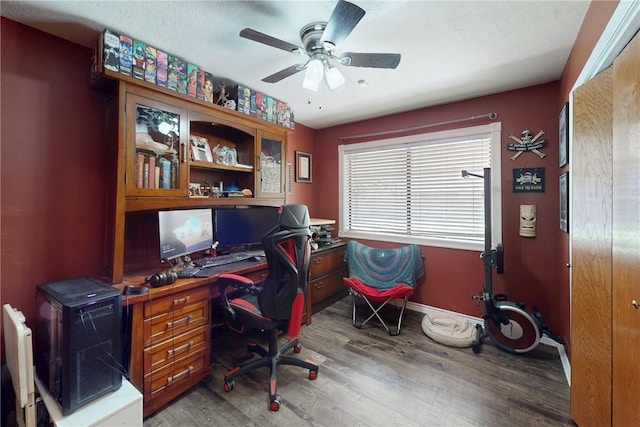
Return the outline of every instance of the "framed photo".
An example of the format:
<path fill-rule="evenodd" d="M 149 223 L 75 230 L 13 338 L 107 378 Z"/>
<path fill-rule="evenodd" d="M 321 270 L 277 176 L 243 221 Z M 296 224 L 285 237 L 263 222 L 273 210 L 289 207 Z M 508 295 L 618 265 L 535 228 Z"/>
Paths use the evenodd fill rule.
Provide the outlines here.
<path fill-rule="evenodd" d="M 559 176 L 559 206 L 560 228 L 563 232 L 568 233 L 569 231 L 569 172 L 565 172 Z"/>
<path fill-rule="evenodd" d="M 559 152 L 559 168 L 565 165 L 568 163 L 569 155 L 569 103 L 565 103 L 561 111 L 559 118 L 559 136 L 558 140 Z"/>
<path fill-rule="evenodd" d="M 296 161 L 295 170 L 295 178 L 296 182 L 303 182 L 308 183 L 312 182 L 312 154 L 296 151 L 295 154 Z"/>

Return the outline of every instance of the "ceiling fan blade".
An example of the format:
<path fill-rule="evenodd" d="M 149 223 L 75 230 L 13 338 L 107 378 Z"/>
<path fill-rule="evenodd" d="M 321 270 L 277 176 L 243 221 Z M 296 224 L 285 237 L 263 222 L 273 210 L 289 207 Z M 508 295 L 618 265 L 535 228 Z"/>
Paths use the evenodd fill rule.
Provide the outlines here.
<path fill-rule="evenodd" d="M 365 14 L 364 10 L 358 6 L 343 0 L 339 0 L 330 18 L 322 35 L 321 40 L 322 43 L 328 42 L 335 46 L 339 45 L 352 31 Z"/>
<path fill-rule="evenodd" d="M 293 53 L 300 51 L 304 52 L 304 49 L 296 45 L 290 43 L 257 31 L 250 28 L 244 28 L 239 35 L 244 38 L 251 40 Z"/>
<path fill-rule="evenodd" d="M 346 52 L 339 57 L 343 65 L 357 67 L 381 68 L 390 69 L 395 69 L 398 65 L 401 58 L 401 54 L 383 53 L 364 53 Z"/>
<path fill-rule="evenodd" d="M 275 83 L 280 81 L 296 73 L 301 71 L 305 68 L 305 64 L 296 64 L 284 69 L 277 72 L 269 76 L 262 79 L 263 82 L 270 83 Z"/>

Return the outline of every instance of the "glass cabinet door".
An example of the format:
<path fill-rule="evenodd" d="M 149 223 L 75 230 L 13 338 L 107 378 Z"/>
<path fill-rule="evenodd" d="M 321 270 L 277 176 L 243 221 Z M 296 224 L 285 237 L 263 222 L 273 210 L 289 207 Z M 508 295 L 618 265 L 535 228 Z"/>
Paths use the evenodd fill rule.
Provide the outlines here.
<path fill-rule="evenodd" d="M 188 131 L 187 129 L 186 110 L 134 95 L 127 95 L 126 159 L 127 168 L 126 183 L 127 195 L 148 196 L 187 196 L 187 166 L 186 145 Z"/>
<path fill-rule="evenodd" d="M 258 131 L 258 172 L 256 178 L 256 197 L 284 197 L 285 161 L 285 154 L 284 137 L 265 133 Z"/>

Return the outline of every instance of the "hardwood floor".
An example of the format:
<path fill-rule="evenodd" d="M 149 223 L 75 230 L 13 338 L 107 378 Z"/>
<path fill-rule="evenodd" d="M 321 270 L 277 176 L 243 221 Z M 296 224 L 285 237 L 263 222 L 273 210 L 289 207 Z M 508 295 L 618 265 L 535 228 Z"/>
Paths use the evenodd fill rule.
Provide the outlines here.
<path fill-rule="evenodd" d="M 200 426 L 209 425 L 232 426 L 465 426 L 575 426 L 569 415 L 569 390 L 556 349 L 542 345 L 523 356 L 510 355 L 494 347 L 488 338 L 477 355 L 469 348 L 453 348 L 434 342 L 422 332 L 421 323 L 424 314 L 410 311 L 405 312 L 402 333 L 392 338 L 376 322 L 359 330 L 351 326 L 351 299 L 347 297 L 313 315 L 313 324 L 303 327 L 299 340 L 303 348 L 299 356 L 316 361 L 320 367 L 318 379 L 309 381 L 307 371 L 299 367 L 281 366 L 278 370 L 278 390 L 283 402 L 278 413 L 268 410 L 268 368 L 260 369 L 235 380 L 235 389 L 228 393 L 223 391 L 223 377 L 226 372 L 242 362 L 236 356 L 245 354 L 247 338 L 222 329 L 213 339 L 212 373 L 209 378 L 171 404 L 145 420 L 144 426 Z"/>

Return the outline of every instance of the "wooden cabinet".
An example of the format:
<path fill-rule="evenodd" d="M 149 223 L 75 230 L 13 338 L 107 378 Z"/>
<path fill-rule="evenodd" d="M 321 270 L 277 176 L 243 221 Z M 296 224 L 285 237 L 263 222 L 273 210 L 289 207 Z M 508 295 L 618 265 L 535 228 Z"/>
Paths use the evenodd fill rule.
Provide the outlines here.
<path fill-rule="evenodd" d="M 322 247 L 312 253 L 310 269 L 310 281 L 309 286 L 307 312 L 308 314 L 307 323 L 311 323 L 311 313 L 318 310 L 327 305 L 334 302 L 335 298 L 345 295 L 347 291 L 343 283 L 343 277 L 347 277 L 347 266 L 344 260 L 346 248 L 346 243 L 338 243 Z"/>
<path fill-rule="evenodd" d="M 256 197 L 269 198 L 285 198 L 285 178 L 284 146 L 282 138 L 276 134 L 258 131 L 257 139 L 258 143 L 256 164 L 258 168 L 255 185 L 256 189 Z"/>
<path fill-rule="evenodd" d="M 144 402 L 144 415 L 147 416 L 181 394 L 200 381 L 208 377 L 210 370 L 211 347 L 210 340 L 210 287 L 206 285 L 144 302 L 142 312 L 143 331 L 141 337 L 143 344 L 143 354 L 142 387 Z"/>
<path fill-rule="evenodd" d="M 126 100 L 126 111 L 125 138 L 127 142 L 125 149 L 126 176 L 125 180 L 126 196 L 151 196 L 156 197 L 187 196 L 186 134 L 187 128 L 187 110 L 167 103 L 161 103 L 150 98 L 128 93 Z"/>
<path fill-rule="evenodd" d="M 106 159 L 110 170 L 107 206 L 105 244 L 105 272 L 114 284 L 122 283 L 123 275 L 145 269 L 151 274 L 167 267 L 160 264 L 157 236 L 157 211 L 166 209 L 246 205 L 279 206 L 285 202 L 285 160 L 287 132 L 286 128 L 157 86 L 105 70 L 101 88 L 107 87 L 108 122 L 110 151 Z M 194 190 L 198 188 L 218 188 L 217 198 Z M 238 197 L 238 193 L 222 192 L 232 186 L 247 191 L 248 195 Z"/>

